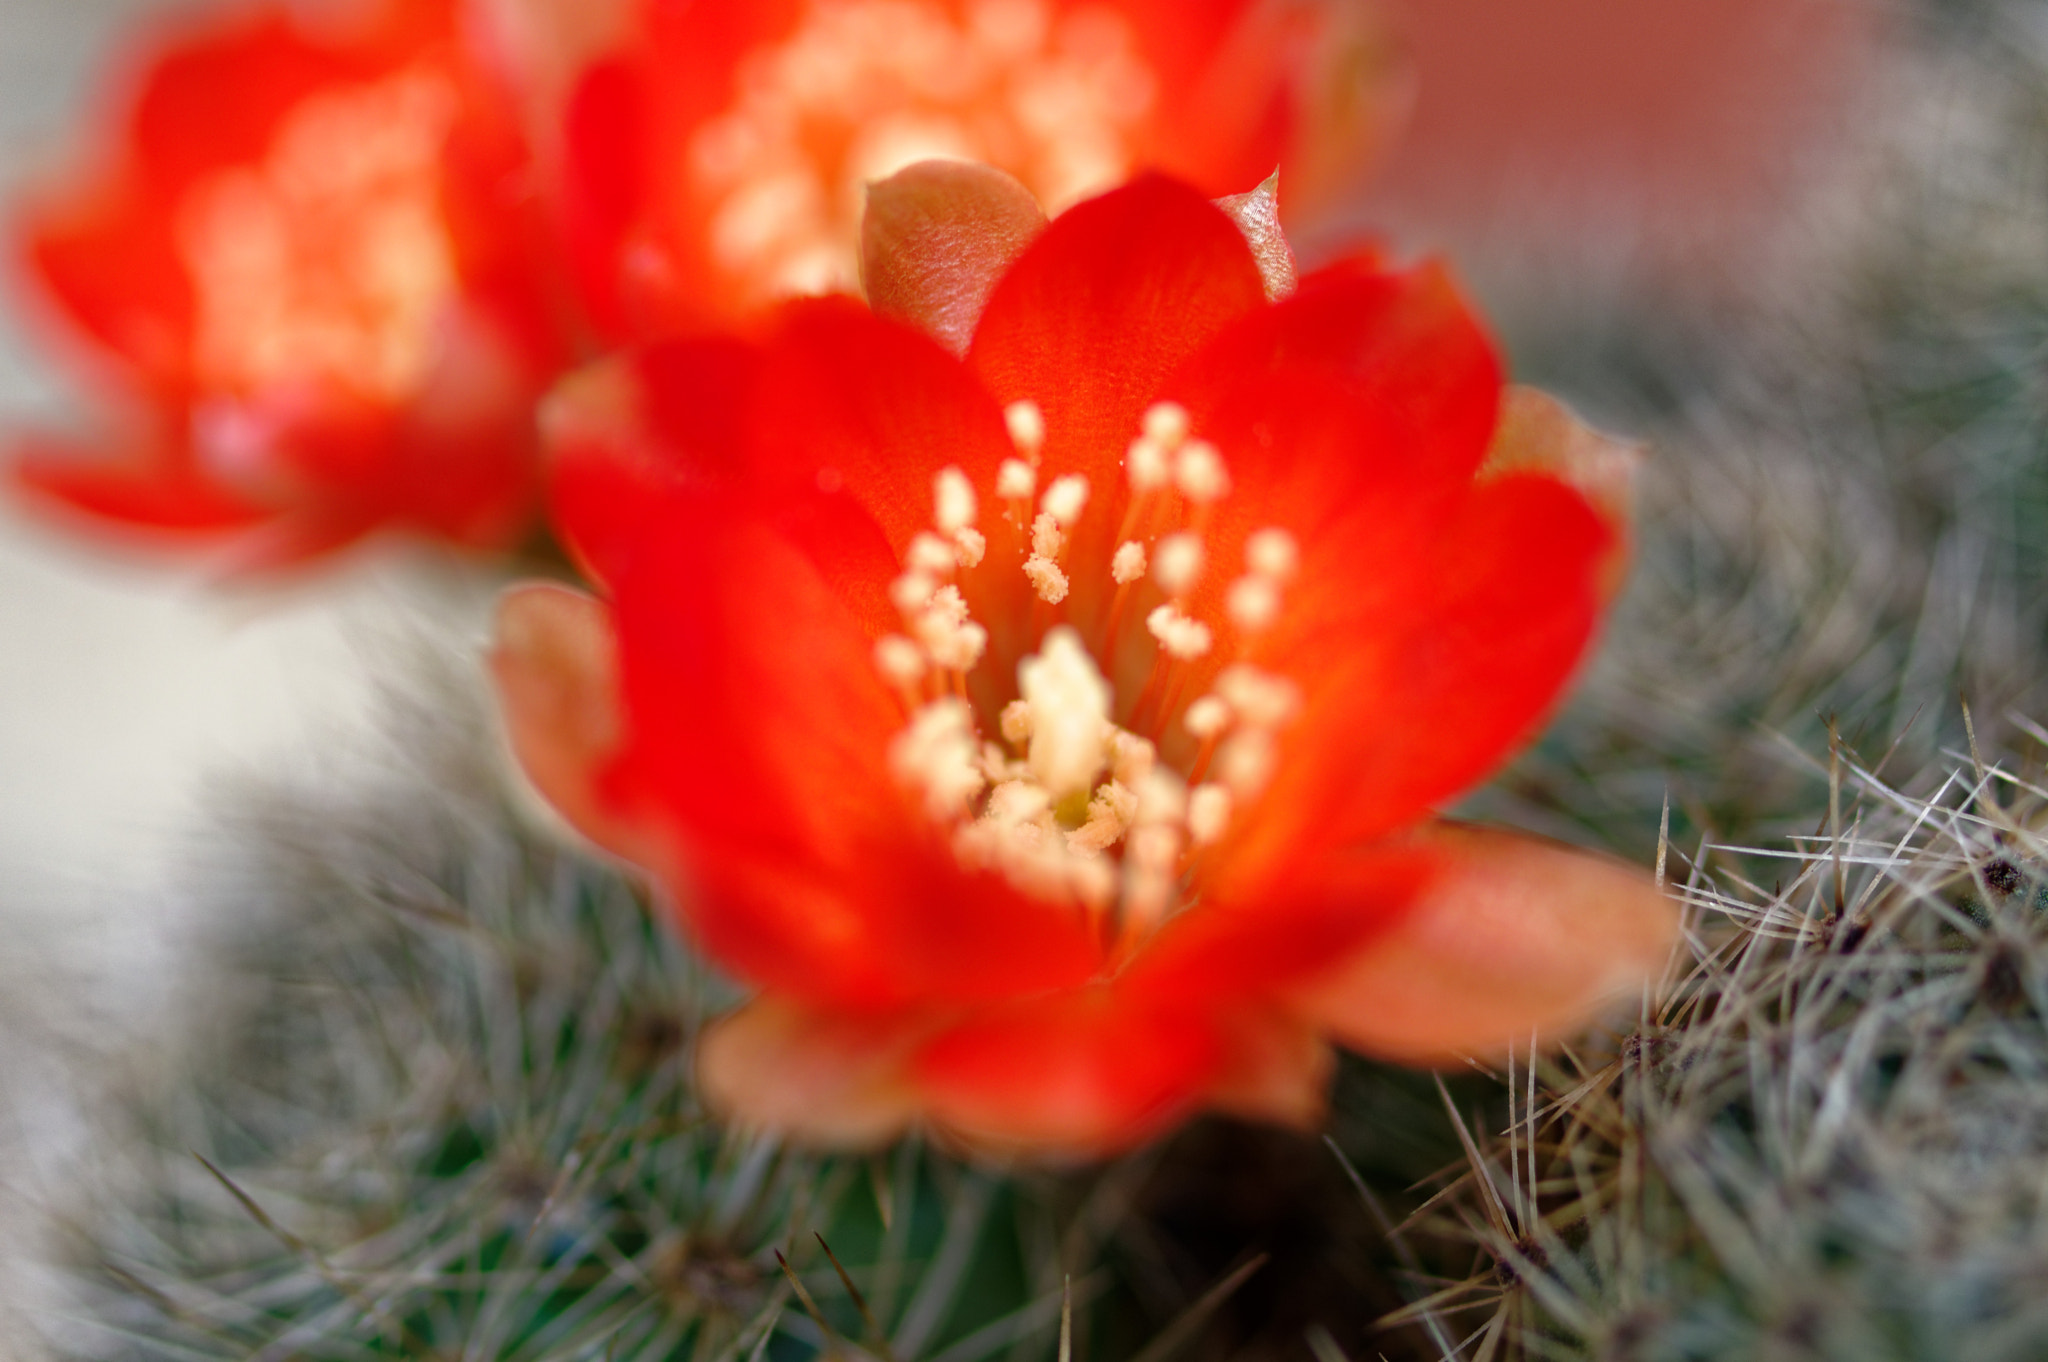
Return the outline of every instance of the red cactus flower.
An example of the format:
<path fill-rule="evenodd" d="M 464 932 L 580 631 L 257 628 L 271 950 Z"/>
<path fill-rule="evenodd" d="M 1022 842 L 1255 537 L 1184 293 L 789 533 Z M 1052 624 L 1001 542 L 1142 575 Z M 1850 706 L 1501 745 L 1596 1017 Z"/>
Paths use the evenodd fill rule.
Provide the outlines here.
<path fill-rule="evenodd" d="M 1645 876 L 1523 836 L 1434 823 L 1428 811 L 1489 772 L 1550 708 L 1593 634 L 1622 552 L 1617 491 L 1628 458 L 1536 394 L 1503 393 L 1496 354 L 1442 270 L 1350 261 L 1299 282 L 1265 274 L 1234 221 L 1184 184 L 1152 177 L 1074 208 L 1018 250 L 1015 182 L 956 167 L 877 187 L 878 222 L 953 222 L 881 264 L 928 285 L 927 316 L 985 296 L 963 352 L 842 298 L 789 303 L 757 339 L 666 342 L 581 377 L 558 398 L 558 517 L 607 597 L 536 585 L 507 596 L 494 663 L 511 741 L 537 787 L 579 828 L 671 885 L 695 939 L 760 994 L 707 1033 L 698 1056 L 703 1091 L 731 1116 L 825 1142 L 882 1140 L 916 1119 L 972 1144 L 1095 1153 L 1135 1144 L 1202 1106 L 1291 1123 L 1316 1117 L 1335 1041 L 1372 1053 L 1428 1062 L 1578 1022 L 1662 959 L 1672 915 Z"/>
<path fill-rule="evenodd" d="M 677 326 L 724 321 L 775 297 L 853 288 L 858 282 L 855 252 L 865 185 L 925 157 L 948 156 L 993 164 L 1014 174 L 1056 210 L 1149 168 L 1173 172 L 1217 193 L 1257 182 L 1280 166 L 1288 195 L 1312 195 L 1341 183 L 1381 124 L 1378 29 L 1358 0 L 769 0 L 739 6 L 644 0 L 636 39 L 588 72 L 570 108 L 568 190 L 580 268 L 593 309 L 619 338 L 662 336 Z"/>
<path fill-rule="evenodd" d="M 22 224 L 30 270 L 97 353 L 133 428 L 118 455 L 98 458 L 55 438 L 30 437 L 15 472 L 28 487 L 115 525 L 238 536 L 248 562 L 288 561 L 390 526 L 475 545 L 501 545 L 528 529 L 537 508 L 532 405 L 563 362 L 532 207 L 533 187 L 516 114 L 461 38 L 454 0 L 394 0 L 342 27 L 311 28 L 285 4 L 261 5 L 177 36 L 144 61 L 97 158 L 29 209 Z"/>

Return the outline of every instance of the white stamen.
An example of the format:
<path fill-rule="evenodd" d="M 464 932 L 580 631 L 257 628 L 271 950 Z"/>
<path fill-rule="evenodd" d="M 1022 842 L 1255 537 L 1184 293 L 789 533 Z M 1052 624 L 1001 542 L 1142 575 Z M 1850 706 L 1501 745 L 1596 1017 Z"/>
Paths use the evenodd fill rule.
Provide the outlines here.
<path fill-rule="evenodd" d="M 1185 785 L 1178 776 L 1167 770 L 1155 768 L 1142 776 L 1136 787 L 1138 799 L 1133 821 L 1136 826 L 1177 826 L 1185 821 L 1187 793 Z"/>
<path fill-rule="evenodd" d="M 1036 471 L 1030 464 L 1018 459 L 1006 459 L 999 465 L 996 489 L 998 497 L 1007 500 L 1029 500 L 1035 494 L 1036 482 Z"/>
<path fill-rule="evenodd" d="M 1265 576 L 1251 575 L 1238 579 L 1229 590 L 1226 603 L 1227 613 L 1236 627 L 1247 633 L 1258 633 L 1269 627 L 1279 615 L 1281 607 L 1280 593 L 1273 580 Z"/>
<path fill-rule="evenodd" d="M 1036 403 L 1027 399 L 1014 402 L 1005 407 L 1004 418 L 1012 444 L 1029 460 L 1035 462 L 1046 440 L 1046 425 L 1042 411 Z"/>
<path fill-rule="evenodd" d="M 935 510 L 934 521 L 940 531 L 949 535 L 974 525 L 978 512 L 978 504 L 972 484 L 964 472 L 957 467 L 950 466 L 941 470 L 934 478 Z"/>
<path fill-rule="evenodd" d="M 1109 741 L 1112 774 L 1117 783 L 1136 791 L 1154 770 L 1156 761 L 1156 749 L 1149 740 L 1121 729 L 1113 729 Z"/>
<path fill-rule="evenodd" d="M 952 671 L 967 672 L 976 667 L 987 650 L 988 633 L 980 624 L 969 622 L 953 628 L 944 637 L 927 640 L 926 645 L 936 665 Z"/>
<path fill-rule="evenodd" d="M 954 547 L 936 535 L 928 532 L 921 532 L 913 538 L 906 553 L 906 567 L 913 572 L 920 572 L 936 578 L 951 576 L 958 563 L 960 557 Z"/>
<path fill-rule="evenodd" d="M 1034 774 L 1058 803 L 1073 793 L 1089 789 L 1104 766 L 1112 691 L 1075 631 L 1062 625 L 1048 632 L 1037 655 L 1025 658 L 1019 665 L 1019 691 L 1032 712 L 1032 727 L 1027 760 Z"/>
<path fill-rule="evenodd" d="M 1242 728 L 1224 742 L 1216 755 L 1218 779 L 1241 800 L 1249 800 L 1263 790 L 1269 781 L 1277 762 L 1277 745 L 1268 730 L 1257 728 Z"/>
<path fill-rule="evenodd" d="M 890 589 L 891 599 L 901 613 L 909 617 L 922 610 L 931 600 L 938 586 L 937 581 L 928 574 L 912 570 L 893 580 Z"/>
<path fill-rule="evenodd" d="M 1176 449 L 1187 439 L 1191 426 L 1190 414 L 1179 404 L 1171 401 L 1155 403 L 1143 414 L 1142 427 L 1146 437 L 1168 450 Z"/>
<path fill-rule="evenodd" d="M 1139 497 L 1165 487 L 1171 480 L 1170 452 L 1151 438 L 1142 436 L 1132 441 L 1127 451 L 1126 464 L 1127 475 L 1133 493 Z"/>
<path fill-rule="evenodd" d="M 1223 499 L 1230 491 L 1230 480 L 1219 451 L 1215 446 L 1205 441 L 1195 440 L 1186 444 L 1176 455 L 1173 477 L 1176 486 L 1191 502 L 1210 503 Z"/>
<path fill-rule="evenodd" d="M 1070 528 L 1078 519 L 1087 502 L 1089 491 L 1088 479 L 1078 474 L 1069 474 L 1056 479 L 1045 492 L 1041 505 L 1043 512 L 1053 518 L 1062 529 Z"/>
<path fill-rule="evenodd" d="M 1180 532 L 1166 537 L 1159 542 L 1153 557 L 1153 578 L 1167 594 L 1176 599 L 1184 598 L 1196 583 L 1204 566 L 1205 552 L 1201 537 L 1191 532 Z"/>
<path fill-rule="evenodd" d="M 1193 790 L 1188 802 L 1187 824 L 1191 845 L 1198 847 L 1210 845 L 1219 840 L 1227 829 L 1232 809 L 1232 801 L 1230 791 L 1215 783 L 1206 783 Z"/>
<path fill-rule="evenodd" d="M 875 653 L 876 666 L 886 681 L 894 685 L 905 687 L 915 685 L 924 675 L 926 668 L 925 654 L 914 641 L 900 635 L 887 635 L 876 642 Z"/>
<path fill-rule="evenodd" d="M 1114 781 L 1100 787 L 1088 807 L 1087 818 L 1083 825 L 1068 834 L 1066 840 L 1069 851 L 1099 852 L 1107 850 L 1124 836 L 1136 811 L 1137 797 Z"/>
<path fill-rule="evenodd" d="M 1020 699 L 1006 705 L 1000 716 L 1000 730 L 1004 738 L 1014 746 L 1021 746 L 1030 740 L 1032 729 L 1032 710 L 1029 704 Z"/>
<path fill-rule="evenodd" d="M 987 546 L 986 537 L 978 531 L 970 528 L 963 528 L 954 532 L 954 540 L 957 547 L 959 565 L 969 568 L 977 566 L 985 558 Z"/>
<path fill-rule="evenodd" d="M 1301 705 L 1300 691 L 1290 679 L 1265 672 L 1248 664 L 1238 663 L 1227 667 L 1217 676 L 1214 689 L 1248 725 L 1268 729 L 1276 728 L 1290 721 Z"/>
<path fill-rule="evenodd" d="M 1192 660 L 1207 654 L 1213 645 L 1213 635 L 1208 626 L 1187 616 L 1171 605 L 1161 605 L 1148 614 L 1147 627 L 1165 652 L 1180 660 Z"/>
<path fill-rule="evenodd" d="M 1056 559 L 1065 547 L 1065 537 L 1056 518 L 1049 512 L 1043 512 L 1034 520 L 1032 546 L 1034 556 L 1049 559 Z"/>
<path fill-rule="evenodd" d="M 1147 566 L 1144 546 L 1136 541 L 1126 541 L 1117 550 L 1112 558 L 1111 572 L 1113 580 L 1119 585 L 1126 585 L 1143 577 Z"/>
<path fill-rule="evenodd" d="M 1285 582 L 1293 577 L 1299 566 L 1299 548 L 1294 536 L 1284 529 L 1268 528 L 1255 532 L 1247 538 L 1245 549 L 1247 566 L 1252 573 L 1276 582 Z"/>
<path fill-rule="evenodd" d="M 1007 782 L 1025 779 L 1028 775 L 1028 769 L 1020 762 L 1012 761 L 1002 745 L 992 742 L 983 742 L 980 767 L 990 787 L 997 786 Z"/>
<path fill-rule="evenodd" d="M 1065 572 L 1052 560 L 1042 556 L 1034 555 L 1025 562 L 1023 569 L 1039 599 L 1048 604 L 1058 604 L 1066 598 L 1070 584 Z"/>
<path fill-rule="evenodd" d="M 1212 695 L 1199 698 L 1189 705 L 1183 716 L 1183 725 L 1190 734 L 1198 739 L 1205 740 L 1218 736 L 1229 726 L 1232 716 L 1229 706 L 1219 698 Z"/>
<path fill-rule="evenodd" d="M 999 826 L 1013 826 L 1034 821 L 1052 811 L 1052 800 L 1044 788 L 1028 780 L 1016 780 L 999 785 L 992 790 L 983 818 Z"/>
<path fill-rule="evenodd" d="M 948 821 L 965 815 L 984 787 L 984 778 L 977 765 L 978 749 L 974 738 L 972 710 L 965 701 L 950 697 L 921 708 L 891 744 L 889 758 L 896 777 L 924 797 L 927 814 L 936 821 Z"/>

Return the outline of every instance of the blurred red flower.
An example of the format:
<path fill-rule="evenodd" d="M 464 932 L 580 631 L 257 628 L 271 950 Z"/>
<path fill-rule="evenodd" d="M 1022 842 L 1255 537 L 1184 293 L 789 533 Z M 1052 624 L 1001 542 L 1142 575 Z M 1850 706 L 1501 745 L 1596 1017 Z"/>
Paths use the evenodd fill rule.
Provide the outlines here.
<path fill-rule="evenodd" d="M 531 528 L 537 508 L 533 403 L 568 358 L 550 294 L 550 262 L 518 116 L 493 76 L 465 45 L 454 0 L 396 0 L 316 28 L 289 5 L 261 5 L 178 34 L 152 49 L 114 111 L 97 154 L 28 209 L 21 225 L 29 267 L 68 320 L 96 350 L 127 424 L 114 457 L 94 456 L 56 437 L 29 437 L 14 470 L 27 487 L 114 525 L 235 537 L 245 566 L 288 563 L 388 526 L 477 546 L 503 546 Z"/>
<path fill-rule="evenodd" d="M 566 191 L 580 271 L 592 309 L 616 338 L 645 339 L 733 317 L 774 298 L 856 287 L 855 248 L 865 185 L 918 160 L 942 156 L 989 163 L 1013 173 L 1056 210 L 1144 169 L 1171 171 L 1217 194 L 1258 182 L 1279 166 L 1289 200 L 1324 193 L 1353 178 L 1364 147 L 1383 130 L 1379 28 L 1361 0 L 765 0 L 738 6 L 643 0 L 632 39 L 586 74 L 569 106 Z"/>
<path fill-rule="evenodd" d="M 551 413 L 560 525 L 607 595 L 528 586 L 505 599 L 494 663 L 511 743 L 540 791 L 580 829 L 671 885 L 701 946 L 761 993 L 706 1034 L 698 1059 L 703 1092 L 730 1116 L 827 1143 L 883 1140 L 917 1119 L 975 1145 L 1098 1153 L 1141 1142 L 1202 1105 L 1297 1124 L 1320 1113 L 1333 1038 L 1367 1052 L 1426 1062 L 1578 1022 L 1662 960 L 1673 918 L 1646 876 L 1530 838 L 1431 822 L 1428 811 L 1490 771 L 1546 714 L 1591 639 L 1623 554 L 1620 496 L 1630 458 L 1533 393 L 1503 395 L 1496 353 L 1443 272 L 1351 260 L 1291 285 L 1269 251 L 1265 273 L 1234 222 L 1185 184 L 1153 177 L 1080 205 L 1034 236 L 1026 191 L 990 171 L 926 166 L 877 188 L 869 269 L 902 277 L 895 319 L 838 298 L 788 303 L 756 339 L 669 341 L 578 376 Z M 986 297 L 968 341 L 949 348 L 899 318 L 953 315 L 961 297 Z"/>

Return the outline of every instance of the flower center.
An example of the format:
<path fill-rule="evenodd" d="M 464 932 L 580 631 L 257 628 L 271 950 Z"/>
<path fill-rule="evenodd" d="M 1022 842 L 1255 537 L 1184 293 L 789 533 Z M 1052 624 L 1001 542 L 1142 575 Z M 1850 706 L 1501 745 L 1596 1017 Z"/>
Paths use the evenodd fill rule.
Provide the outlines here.
<path fill-rule="evenodd" d="M 980 498 L 962 470 L 946 467 L 935 476 L 933 528 L 912 540 L 890 592 L 906 628 L 877 642 L 876 666 L 902 699 L 908 720 L 889 750 L 893 773 L 933 821 L 948 829 L 963 866 L 998 871 L 1024 892 L 1052 903 L 1075 903 L 1112 921 L 1123 941 L 1134 942 L 1199 898 L 1203 857 L 1271 779 L 1281 733 L 1301 705 L 1294 683 L 1237 657 L 1215 672 L 1206 692 L 1187 700 L 1188 677 L 1217 647 L 1216 630 L 1191 609 L 1191 596 L 1213 564 L 1204 527 L 1231 487 L 1216 446 L 1192 437 L 1186 410 L 1167 402 L 1152 407 L 1124 462 L 1130 490 L 1109 561 L 1073 561 L 1091 490 L 1078 473 L 1054 477 L 1040 490 L 1044 423 L 1038 407 L 1026 400 L 1006 412 L 1016 456 L 1001 464 L 993 491 L 1005 510 L 997 550 L 978 526 Z M 1243 568 L 1220 598 L 1239 647 L 1276 622 L 1300 560 L 1295 538 L 1271 526 L 1245 539 Z M 970 614 L 970 593 L 1012 617 L 990 620 L 1000 637 L 1023 638 L 1013 689 L 977 672 L 991 648 L 991 629 Z M 1077 582 L 1108 606 L 1079 623 L 1066 616 Z M 1109 675 L 1145 678 L 1121 703 Z M 1124 627 L 1142 609 L 1144 634 Z"/>
<path fill-rule="evenodd" d="M 193 362 L 201 384 L 248 393 L 282 383 L 330 383 L 372 402 L 389 403 L 412 394 L 432 361 L 441 306 L 457 286 L 455 257 L 440 205 L 440 156 L 458 108 L 458 96 L 442 76 L 414 70 L 371 85 L 317 94 L 303 101 L 280 122 L 263 161 L 217 172 L 191 188 L 176 213 L 176 241 L 194 287 L 195 313 Z"/>
<path fill-rule="evenodd" d="M 971 0 L 962 21 L 936 0 L 812 0 L 803 23 L 788 42 L 750 55 L 740 70 L 736 105 L 698 130 L 688 150 L 694 188 L 713 204 L 710 246 L 719 265 L 752 281 L 761 297 L 852 289 L 859 282 L 855 250 L 866 185 L 921 159 L 946 158 L 991 162 L 1016 174 L 1052 212 L 1126 177 L 1133 165 L 1133 131 L 1154 103 L 1155 77 L 1135 51 L 1126 21 L 1111 9 L 1083 6 L 1054 21 L 1046 0 Z"/>

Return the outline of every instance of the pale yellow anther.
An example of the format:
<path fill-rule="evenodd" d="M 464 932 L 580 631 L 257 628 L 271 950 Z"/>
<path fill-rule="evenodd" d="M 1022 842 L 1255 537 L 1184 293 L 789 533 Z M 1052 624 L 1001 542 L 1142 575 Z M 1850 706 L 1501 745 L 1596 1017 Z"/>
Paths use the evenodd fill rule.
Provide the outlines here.
<path fill-rule="evenodd" d="M 964 816 L 985 786 L 979 766 L 972 711 L 965 701 L 949 698 L 929 704 L 912 716 L 911 722 L 893 741 L 888 754 L 892 770 L 904 785 L 923 797 L 927 814 L 935 821 L 946 822 Z"/>
<path fill-rule="evenodd" d="M 1021 762 L 1013 761 L 1006 750 L 998 743 L 984 741 L 982 745 L 980 768 L 988 784 L 992 787 L 1028 777 L 1028 769 Z"/>
<path fill-rule="evenodd" d="M 931 532 L 921 532 L 912 539 L 905 556 L 906 567 L 912 572 L 920 572 L 935 578 L 944 578 L 951 575 L 958 564 L 959 556 L 954 546 Z"/>
<path fill-rule="evenodd" d="M 1006 740 L 1017 747 L 1029 742 L 1032 732 L 1032 710 L 1028 703 L 1021 699 L 1010 702 L 1003 710 L 1000 717 L 1000 731 Z"/>
<path fill-rule="evenodd" d="M 950 466 L 939 471 L 934 477 L 934 523 L 943 534 L 951 535 L 974 525 L 978 512 L 978 502 L 971 482 L 963 471 L 957 467 Z"/>
<path fill-rule="evenodd" d="M 1181 846 L 1181 834 L 1177 823 L 1162 822 L 1138 827 L 1130 832 L 1127 845 L 1129 859 L 1134 869 L 1156 875 L 1170 875 L 1179 857 Z"/>
<path fill-rule="evenodd" d="M 1113 580 L 1119 585 L 1126 585 L 1143 577 L 1147 568 L 1147 559 L 1144 546 L 1136 541 L 1125 541 L 1116 551 L 1112 558 L 1111 573 Z"/>
<path fill-rule="evenodd" d="M 1186 819 L 1187 791 L 1184 782 L 1170 771 L 1156 767 L 1146 773 L 1136 784 L 1137 806 L 1133 816 L 1134 825 L 1179 827 Z"/>
<path fill-rule="evenodd" d="M 1263 790 L 1271 778 L 1278 760 L 1277 743 L 1267 729 L 1245 727 L 1236 732 L 1223 743 L 1217 754 L 1216 767 L 1218 779 L 1241 800 L 1249 800 Z"/>
<path fill-rule="evenodd" d="M 1172 481 L 1171 453 L 1153 439 L 1141 436 L 1131 442 L 1126 455 L 1126 472 L 1133 494 L 1140 497 L 1165 487 Z"/>
<path fill-rule="evenodd" d="M 911 639 L 898 635 L 888 635 L 877 641 L 875 649 L 875 659 L 878 670 L 889 683 L 902 687 L 915 685 L 926 672 L 926 660 L 923 650 Z"/>
<path fill-rule="evenodd" d="M 1041 512 L 1033 522 L 1032 552 L 1035 556 L 1047 559 L 1056 559 L 1064 549 L 1066 540 L 1058 521 L 1048 512 Z"/>
<path fill-rule="evenodd" d="M 985 654 L 988 641 L 987 631 L 978 624 L 970 622 L 951 627 L 943 636 L 926 639 L 926 646 L 935 665 L 947 670 L 961 672 L 971 671 Z"/>
<path fill-rule="evenodd" d="M 1009 436 L 1015 448 L 1028 460 L 1035 463 L 1044 445 L 1047 431 L 1043 412 L 1036 403 L 1027 399 L 1011 403 L 1004 409 L 1004 417 Z"/>
<path fill-rule="evenodd" d="M 1091 789 L 1106 760 L 1112 690 L 1076 632 L 1062 625 L 1047 632 L 1039 653 L 1018 664 L 1019 692 L 1032 711 L 1032 731 L 1026 758 L 1036 778 L 1058 802 L 1076 793 Z"/>
<path fill-rule="evenodd" d="M 1234 582 L 1227 593 L 1226 610 L 1233 623 L 1244 633 L 1264 632 L 1277 619 L 1281 608 L 1281 595 L 1272 578 L 1251 574 Z"/>
<path fill-rule="evenodd" d="M 1171 605 L 1163 605 L 1154 609 L 1147 617 L 1147 628 L 1165 652 L 1179 660 L 1192 660 L 1208 654 L 1213 645 L 1213 635 L 1208 626 L 1186 615 Z"/>
<path fill-rule="evenodd" d="M 1117 783 L 1135 792 L 1154 771 L 1157 759 L 1156 749 L 1149 740 L 1119 728 L 1114 728 L 1108 742 L 1112 773 Z"/>
<path fill-rule="evenodd" d="M 1088 500 L 1089 484 L 1084 475 L 1070 474 L 1055 479 L 1046 490 L 1040 508 L 1063 529 L 1068 529 L 1078 520 Z"/>
<path fill-rule="evenodd" d="M 1191 427 L 1191 418 L 1186 409 L 1178 403 L 1165 401 L 1153 404 L 1143 415 L 1142 426 L 1145 437 L 1170 451 L 1179 447 L 1188 437 Z"/>
<path fill-rule="evenodd" d="M 1288 678 L 1275 675 L 1248 664 L 1236 663 L 1223 669 L 1214 682 L 1215 693 L 1224 699 L 1245 723 L 1254 727 L 1269 729 L 1276 728 L 1291 720 L 1300 707 L 1301 697 L 1298 687 Z"/>
<path fill-rule="evenodd" d="M 1230 791 L 1219 784 L 1205 783 L 1192 792 L 1188 800 L 1187 827 L 1191 845 L 1199 848 L 1219 841 L 1228 827 L 1233 803 Z"/>
<path fill-rule="evenodd" d="M 1057 563 L 1046 557 L 1035 555 L 1025 561 L 1023 569 L 1038 598 L 1048 604 L 1059 604 L 1067 597 L 1070 587 L 1069 579 Z"/>
<path fill-rule="evenodd" d="M 1189 442 L 1179 450 L 1174 460 L 1173 477 L 1175 486 L 1188 500 L 1198 503 L 1213 503 L 1228 496 L 1231 484 L 1219 450 L 1207 441 L 1196 440 Z"/>
<path fill-rule="evenodd" d="M 999 466 L 996 487 L 997 497 L 1007 500 L 1029 500 L 1035 495 L 1037 474 L 1031 465 L 1021 460 L 1012 458 L 1004 460 Z"/>
<path fill-rule="evenodd" d="M 890 594 L 892 602 L 903 615 L 912 616 L 923 610 L 932 599 L 938 587 L 938 581 L 927 573 L 912 571 L 899 576 L 891 583 Z"/>
<path fill-rule="evenodd" d="M 1205 740 L 1219 736 L 1229 727 L 1232 717 L 1229 706 L 1217 696 L 1202 696 L 1190 704 L 1182 717 L 1183 726 L 1195 738 Z"/>
<path fill-rule="evenodd" d="M 1054 803 L 1044 787 L 1028 780 L 1015 780 L 999 785 L 992 790 L 983 816 L 987 821 L 1000 825 L 1013 825 L 1032 822 L 1051 812 Z"/>
<path fill-rule="evenodd" d="M 1299 547 L 1293 535 L 1284 529 L 1268 528 L 1257 531 L 1248 537 L 1245 548 L 1246 564 L 1252 573 L 1280 584 L 1290 580 L 1299 569 Z"/>
<path fill-rule="evenodd" d="M 964 528 L 954 532 L 954 542 L 957 549 L 959 565 L 968 568 L 978 566 L 986 556 L 987 540 L 983 534 L 971 528 Z"/>
<path fill-rule="evenodd" d="M 1178 599 L 1185 597 L 1195 587 L 1205 563 L 1205 548 L 1200 536 L 1191 532 L 1180 532 L 1165 537 L 1158 543 L 1153 558 L 1152 570 L 1154 579 L 1169 596 Z"/>

